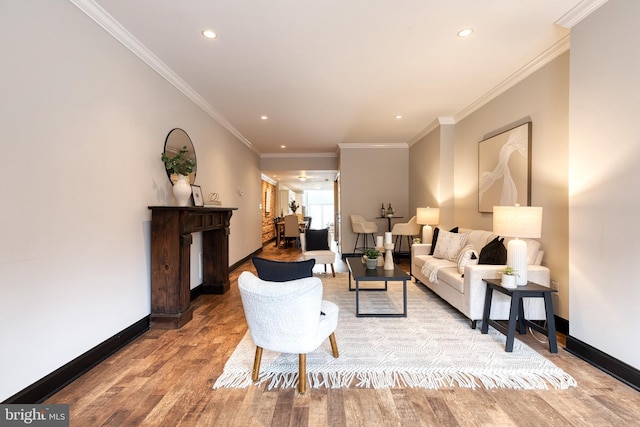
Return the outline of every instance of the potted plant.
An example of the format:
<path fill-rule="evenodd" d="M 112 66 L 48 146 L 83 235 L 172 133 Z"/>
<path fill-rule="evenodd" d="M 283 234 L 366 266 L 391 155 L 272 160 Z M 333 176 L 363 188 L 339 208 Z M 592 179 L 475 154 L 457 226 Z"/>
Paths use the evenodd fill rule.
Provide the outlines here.
<path fill-rule="evenodd" d="M 366 249 L 364 252 L 365 261 L 367 268 L 371 269 L 375 269 L 377 267 L 378 259 L 379 255 L 380 257 L 380 251 L 376 249 Z"/>
<path fill-rule="evenodd" d="M 517 287 L 516 278 L 519 276 L 516 270 L 511 267 L 507 267 L 503 271 L 502 276 L 501 283 L 503 287 L 508 288 L 513 288 Z"/>
<path fill-rule="evenodd" d="M 165 153 L 161 153 L 161 158 L 164 164 L 166 169 L 171 176 L 172 174 L 187 176 L 192 173 L 196 163 L 186 156 L 188 152 L 187 146 L 183 146 L 176 155 L 172 157 L 168 157 Z"/>
<path fill-rule="evenodd" d="M 171 180 L 174 184 L 173 189 L 174 196 L 179 206 L 187 206 L 189 200 L 191 195 L 191 187 L 189 182 L 187 176 L 193 172 L 196 163 L 187 156 L 188 150 L 185 145 L 174 157 L 168 157 L 165 153 L 161 153 L 161 158 L 171 178 Z"/>
<path fill-rule="evenodd" d="M 291 200 L 289 207 L 294 214 L 295 214 L 297 210 L 299 207 L 295 200 Z"/>

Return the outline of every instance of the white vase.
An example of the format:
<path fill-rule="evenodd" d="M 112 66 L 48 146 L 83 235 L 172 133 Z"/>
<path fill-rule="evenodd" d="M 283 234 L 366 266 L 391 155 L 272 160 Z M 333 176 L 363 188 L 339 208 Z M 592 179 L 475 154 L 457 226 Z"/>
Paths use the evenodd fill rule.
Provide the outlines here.
<path fill-rule="evenodd" d="M 176 200 L 178 206 L 187 206 L 192 192 L 187 176 L 183 175 L 179 175 L 177 180 L 173 187 L 173 193 Z"/>

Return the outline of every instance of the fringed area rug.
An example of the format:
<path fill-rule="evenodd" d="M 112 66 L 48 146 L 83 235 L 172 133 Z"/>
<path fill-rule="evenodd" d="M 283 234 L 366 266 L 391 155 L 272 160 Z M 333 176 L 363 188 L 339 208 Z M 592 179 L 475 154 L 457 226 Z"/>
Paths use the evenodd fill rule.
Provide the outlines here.
<path fill-rule="evenodd" d="M 324 299 L 335 302 L 340 308 L 338 326 L 335 333 L 340 356 L 334 359 L 328 339 L 318 350 L 307 355 L 308 388 L 324 387 L 335 388 L 352 386 L 369 388 L 408 387 L 435 389 L 447 387 L 529 389 L 548 389 L 549 385 L 560 390 L 577 385 L 573 378 L 516 338 L 512 353 L 505 352 L 505 336 L 490 327 L 487 335 L 481 334 L 480 328 L 471 330 L 469 320 L 421 285 L 407 282 L 408 318 L 395 318 L 355 317 L 355 292 L 348 291 L 348 276 L 345 272 L 334 277 L 321 275 L 324 288 Z M 244 388 L 253 384 L 251 376 L 255 352 L 255 347 L 248 331 L 226 364 L 223 372 L 212 388 Z M 258 385 L 268 381 L 268 388 L 296 387 L 298 380 L 298 355 L 275 353 L 264 349 Z M 402 312 L 402 282 L 389 282 L 388 291 L 360 291 L 360 312 Z M 363 282 L 361 286 L 384 287 L 384 282 Z"/>

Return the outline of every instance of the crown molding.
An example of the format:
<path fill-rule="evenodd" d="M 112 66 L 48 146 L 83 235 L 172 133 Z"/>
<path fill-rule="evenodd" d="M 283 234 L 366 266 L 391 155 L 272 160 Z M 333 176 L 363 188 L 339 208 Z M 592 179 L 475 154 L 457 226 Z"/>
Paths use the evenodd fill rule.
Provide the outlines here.
<path fill-rule="evenodd" d="M 265 153 L 260 155 L 260 158 L 336 158 L 338 153 Z"/>
<path fill-rule="evenodd" d="M 369 143 L 361 142 L 356 142 L 352 143 L 339 143 L 338 145 L 339 149 L 353 149 L 351 148 L 359 149 L 382 148 L 389 149 L 387 148 L 396 149 L 403 149 L 408 148 L 408 144 L 403 142 L 404 143 L 377 143 L 373 142 Z"/>
<path fill-rule="evenodd" d="M 526 78 L 562 54 L 569 50 L 570 44 L 570 35 L 568 34 L 535 59 L 510 76 L 505 80 L 485 94 L 480 98 L 455 115 L 454 119 L 456 123 L 480 108 L 501 94 Z"/>
<path fill-rule="evenodd" d="M 212 106 L 207 102 L 194 90 L 130 33 L 123 27 L 109 14 L 92 0 L 68 0 L 128 49 L 193 102 L 228 131 L 258 155 L 260 155 L 259 151 Z"/>
<path fill-rule="evenodd" d="M 262 180 L 267 182 L 272 185 L 277 185 L 277 181 L 276 181 L 264 174 L 261 174 L 261 178 Z"/>
<path fill-rule="evenodd" d="M 570 29 L 592 13 L 609 0 L 584 0 L 566 13 L 554 23 L 558 25 Z"/>

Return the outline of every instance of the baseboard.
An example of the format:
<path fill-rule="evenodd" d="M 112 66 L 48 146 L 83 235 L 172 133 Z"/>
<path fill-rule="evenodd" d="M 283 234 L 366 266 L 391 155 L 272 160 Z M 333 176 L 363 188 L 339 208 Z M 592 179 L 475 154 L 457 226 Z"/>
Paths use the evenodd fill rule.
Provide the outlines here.
<path fill-rule="evenodd" d="M 633 367 L 567 334 L 566 341 L 566 350 L 572 354 L 584 360 L 599 369 L 635 389 L 640 391 L 640 370 Z"/>
<path fill-rule="evenodd" d="M 558 332 L 566 336 L 567 335 L 569 334 L 569 321 L 556 315 L 554 315 L 556 330 Z"/>
<path fill-rule="evenodd" d="M 2 403 L 5 404 L 36 404 L 42 402 L 55 393 L 128 344 L 133 340 L 148 330 L 150 322 L 150 316 L 147 316 L 93 348 L 31 385 L 10 397 Z"/>

